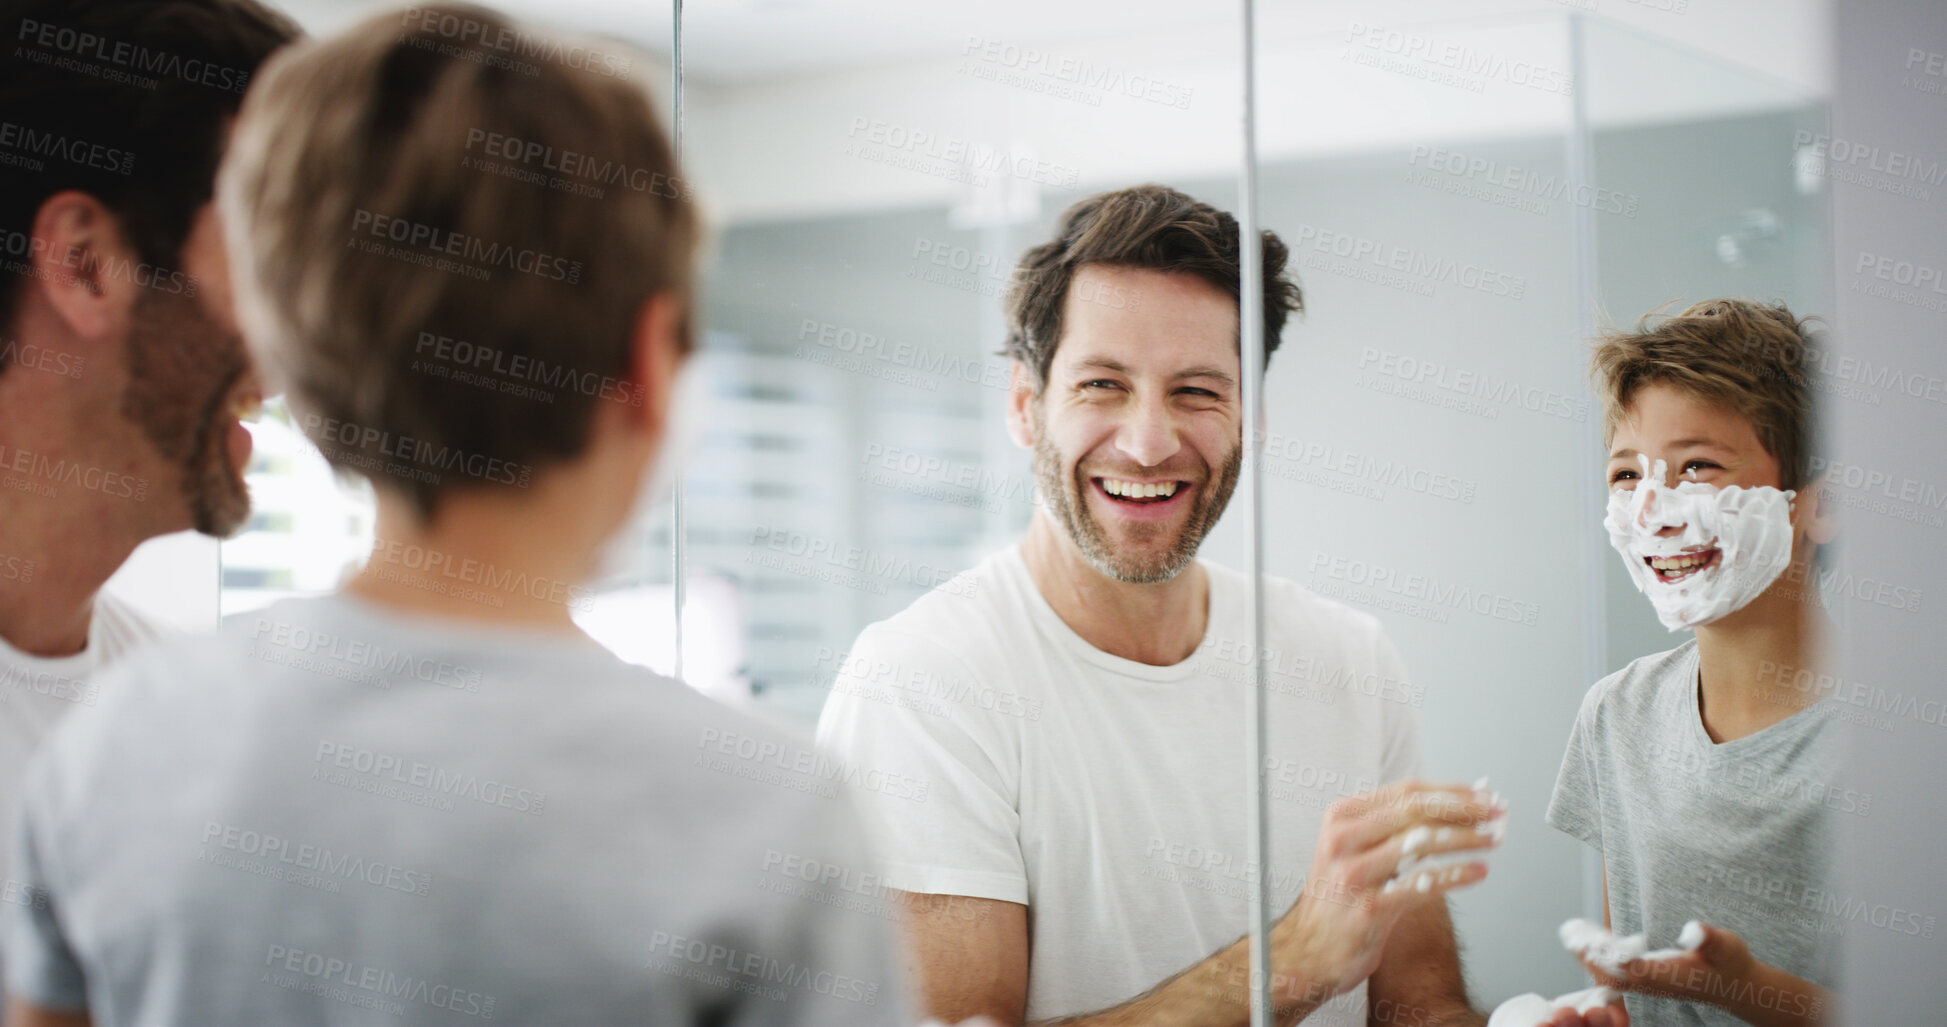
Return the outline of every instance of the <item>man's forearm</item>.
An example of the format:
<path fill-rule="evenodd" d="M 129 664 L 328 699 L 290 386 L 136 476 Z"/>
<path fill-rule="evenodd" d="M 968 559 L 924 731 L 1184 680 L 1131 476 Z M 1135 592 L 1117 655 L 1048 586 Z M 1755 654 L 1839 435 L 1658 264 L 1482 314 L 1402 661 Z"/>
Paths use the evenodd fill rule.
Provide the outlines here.
<path fill-rule="evenodd" d="M 1251 989 L 1249 942 L 1247 936 L 1137 997 L 1109 1009 L 1071 1017 L 1033 1022 L 1032 1027 L 1159 1027 L 1248 1027 Z M 1290 977 L 1287 969 L 1274 967 L 1273 994 L 1280 997 L 1275 1013 L 1279 1025 L 1297 1024 L 1333 996 L 1325 987 Z"/>

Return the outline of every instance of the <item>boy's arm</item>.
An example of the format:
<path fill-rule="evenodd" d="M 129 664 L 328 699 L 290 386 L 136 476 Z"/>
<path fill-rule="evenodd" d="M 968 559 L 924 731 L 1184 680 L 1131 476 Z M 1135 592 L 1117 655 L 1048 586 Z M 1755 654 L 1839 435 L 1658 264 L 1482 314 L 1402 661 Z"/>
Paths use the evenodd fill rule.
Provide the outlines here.
<path fill-rule="evenodd" d="M 13 999 L 8 1006 L 6 1020 L 7 1027 L 90 1027 L 92 1021 L 86 1012 L 75 1013 L 50 1010 L 19 999 Z"/>

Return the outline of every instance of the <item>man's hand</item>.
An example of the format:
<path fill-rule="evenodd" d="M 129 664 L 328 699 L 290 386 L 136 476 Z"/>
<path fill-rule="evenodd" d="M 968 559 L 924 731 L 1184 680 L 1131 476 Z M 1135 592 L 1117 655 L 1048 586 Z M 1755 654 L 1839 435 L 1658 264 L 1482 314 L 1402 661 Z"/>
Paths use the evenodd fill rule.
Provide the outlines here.
<path fill-rule="evenodd" d="M 1292 907 L 1272 929 L 1273 960 L 1281 1007 L 1309 1008 L 1359 985 L 1378 967 L 1393 925 L 1409 910 L 1485 878 L 1487 869 L 1481 861 L 1409 874 L 1388 890 L 1404 855 L 1428 856 L 1491 849 L 1499 842 L 1485 827 L 1506 810 L 1466 786 L 1400 782 L 1375 792 L 1336 802 L 1328 809 L 1305 887 Z"/>

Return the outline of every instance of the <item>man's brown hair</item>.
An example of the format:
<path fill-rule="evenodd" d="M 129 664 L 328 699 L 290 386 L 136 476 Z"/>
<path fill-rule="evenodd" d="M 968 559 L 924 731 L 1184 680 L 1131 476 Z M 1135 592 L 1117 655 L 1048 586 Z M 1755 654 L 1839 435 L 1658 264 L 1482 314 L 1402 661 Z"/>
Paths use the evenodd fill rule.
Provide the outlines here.
<path fill-rule="evenodd" d="M 526 482 L 537 466 L 574 459 L 586 448 L 599 402 L 643 402 L 643 383 L 628 380 L 640 307 L 653 293 L 669 290 L 689 309 L 698 222 L 648 93 L 610 63 L 569 60 L 589 48 L 560 44 L 483 8 L 449 3 L 378 15 L 334 39 L 294 48 L 272 62 L 246 100 L 219 187 L 237 283 L 239 317 L 276 385 L 285 386 L 301 426 L 336 467 L 364 472 L 377 487 L 398 489 L 429 520 L 451 490 Z"/>
<path fill-rule="evenodd" d="M 1144 185 L 1099 194 L 1074 204 L 1062 216 L 1054 239 L 1028 250 L 1019 262 L 1005 301 L 1008 329 L 1004 353 L 1031 369 L 1037 391 L 1044 386 L 1061 333 L 1064 304 L 1077 270 L 1091 263 L 1195 275 L 1225 292 L 1234 302 L 1240 299 L 1241 266 L 1240 227 L 1233 216 L 1174 189 L 1158 185 Z M 1266 362 L 1277 347 L 1288 315 L 1303 310 L 1301 290 L 1285 273 L 1288 249 L 1272 231 L 1262 231 L 1263 324 Z"/>
<path fill-rule="evenodd" d="M 1598 339 L 1592 358 L 1592 376 L 1605 407 L 1604 444 L 1609 445 L 1637 389 L 1656 382 L 1670 385 L 1741 416 L 1751 424 L 1764 448 L 1779 462 L 1782 488 L 1798 489 L 1808 480 L 1815 436 L 1814 411 L 1804 369 L 1814 352 L 1811 328 L 1818 319 L 1797 317 L 1783 304 L 1768 304 L 1742 299 L 1710 299 L 1658 321 L 1653 314 L 1642 319 L 1634 330 L 1607 332 Z"/>
<path fill-rule="evenodd" d="M 67 190 L 84 191 L 111 212 L 137 259 L 163 276 L 181 269 L 181 251 L 198 211 L 211 199 L 227 121 L 235 114 L 260 63 L 300 33 L 294 22 L 256 0 L 0 0 L 0 29 L 12 53 L 0 66 L 0 116 L 16 159 L 0 160 L 0 254 L 17 268 L 28 267 L 34 256 L 31 235 L 38 212 L 49 197 Z M 11 335 L 25 276 L 0 277 L 0 334 Z M 155 64 L 154 74 L 133 74 L 142 60 Z M 0 373 L 5 371 L 8 349 L 0 339 Z"/>

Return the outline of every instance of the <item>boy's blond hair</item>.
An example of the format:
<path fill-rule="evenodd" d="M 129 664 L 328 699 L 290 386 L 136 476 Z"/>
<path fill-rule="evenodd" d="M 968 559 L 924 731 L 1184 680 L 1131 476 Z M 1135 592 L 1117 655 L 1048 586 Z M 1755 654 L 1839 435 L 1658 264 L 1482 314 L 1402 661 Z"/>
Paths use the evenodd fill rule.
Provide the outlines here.
<path fill-rule="evenodd" d="M 1752 425 L 1761 444 L 1779 463 L 1782 488 L 1797 489 L 1809 479 L 1815 415 L 1803 370 L 1813 353 L 1809 328 L 1816 318 L 1798 318 L 1785 305 L 1726 298 L 1702 301 L 1659 321 L 1647 315 L 1634 330 L 1603 333 L 1592 353 L 1592 375 L 1605 409 L 1604 446 L 1608 447 L 1637 389 L 1652 383 L 1669 384 L 1741 416 Z"/>

